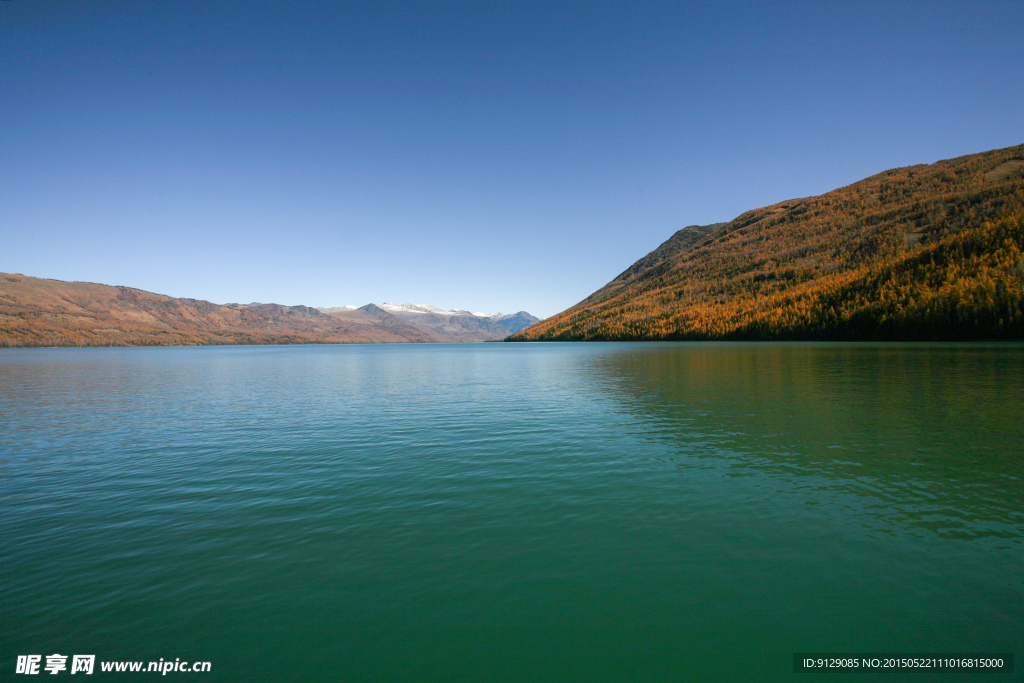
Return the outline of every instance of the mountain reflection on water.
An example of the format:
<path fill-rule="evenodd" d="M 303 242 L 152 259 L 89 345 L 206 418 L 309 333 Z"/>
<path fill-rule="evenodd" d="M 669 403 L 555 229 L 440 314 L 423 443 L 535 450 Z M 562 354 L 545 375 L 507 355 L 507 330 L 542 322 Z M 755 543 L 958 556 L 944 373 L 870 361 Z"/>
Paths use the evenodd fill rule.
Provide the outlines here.
<path fill-rule="evenodd" d="M 828 493 L 827 500 L 815 495 L 806 504 L 839 506 L 880 534 L 902 527 L 958 539 L 1000 539 L 1002 544 L 1024 544 L 1024 346 L 1011 344 L 953 345 L 901 344 L 657 344 L 624 346 L 619 353 L 583 356 L 584 371 L 603 395 L 614 398 L 624 411 L 638 417 L 632 433 L 660 456 L 676 464 L 682 476 L 695 469 L 712 469 L 734 477 L 760 477 L 764 494 L 812 492 Z"/>

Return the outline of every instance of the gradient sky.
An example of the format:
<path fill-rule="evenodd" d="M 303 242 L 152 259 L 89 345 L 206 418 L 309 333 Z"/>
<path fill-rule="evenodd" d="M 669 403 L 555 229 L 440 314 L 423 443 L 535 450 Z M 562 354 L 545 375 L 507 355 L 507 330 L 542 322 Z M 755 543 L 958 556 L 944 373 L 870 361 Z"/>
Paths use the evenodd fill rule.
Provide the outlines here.
<path fill-rule="evenodd" d="M 795 197 L 817 195 L 887 169 L 1024 143 L 1024 3 L 1016 1 L 795 3 L 738 2 L 363 2 L 131 0 L 5 0 L 0 12 L 0 271 L 119 285 L 222 303 L 255 301 L 326 306 L 391 301 L 549 316 L 581 300 L 684 226 L 729 220 L 747 210 Z"/>

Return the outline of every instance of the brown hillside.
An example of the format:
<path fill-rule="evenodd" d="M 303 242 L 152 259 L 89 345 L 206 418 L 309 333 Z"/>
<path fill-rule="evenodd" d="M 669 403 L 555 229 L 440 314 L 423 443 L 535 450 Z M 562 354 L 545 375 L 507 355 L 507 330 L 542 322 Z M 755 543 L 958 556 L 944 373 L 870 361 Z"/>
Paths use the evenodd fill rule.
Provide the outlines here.
<path fill-rule="evenodd" d="M 200 300 L 175 298 L 131 288 L 35 278 L 21 275 L 0 273 L 0 347 L 45 346 L 112 346 L 382 342 L 437 341 L 433 337 L 394 318 L 383 322 L 377 318 L 353 316 L 346 318 L 326 315 L 315 309 L 302 306 L 291 307 L 274 304 L 220 305 Z"/>
<path fill-rule="evenodd" d="M 900 339 L 1024 338 L 1024 149 L 1024 145 L 939 162 L 891 170 L 820 196 L 793 200 L 748 212 L 728 223 L 703 230 L 685 229 L 585 301 L 510 338 L 519 340 Z"/>

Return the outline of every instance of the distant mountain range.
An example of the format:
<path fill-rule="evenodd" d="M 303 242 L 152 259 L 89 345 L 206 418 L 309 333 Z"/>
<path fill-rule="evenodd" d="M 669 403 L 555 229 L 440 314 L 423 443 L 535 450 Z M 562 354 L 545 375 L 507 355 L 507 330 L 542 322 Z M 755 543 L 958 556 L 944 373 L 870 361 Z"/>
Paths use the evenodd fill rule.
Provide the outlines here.
<path fill-rule="evenodd" d="M 446 310 L 431 305 L 419 304 L 396 304 L 388 302 L 381 305 L 369 304 L 359 309 L 349 306 L 338 308 L 319 308 L 321 312 L 341 320 L 347 320 L 356 310 L 376 316 L 378 320 L 396 319 L 406 325 L 432 337 L 432 341 L 455 342 L 496 341 L 521 331 L 540 320 L 524 311 L 513 314 L 496 314 L 474 313 L 460 309 Z"/>
<path fill-rule="evenodd" d="M 132 288 L 63 281 L 0 273 L 0 347 L 73 346 L 123 346 L 240 344 L 452 342 L 499 340 L 539 320 L 527 313 L 489 315 L 439 309 L 435 307 L 391 304 L 321 309 L 260 303 L 219 305 L 202 300 L 175 298 Z"/>
<path fill-rule="evenodd" d="M 509 341 L 550 340 L 901 340 L 1024 339 L 1024 145 L 888 171 L 820 196 L 791 200 L 745 213 L 728 223 L 683 228 L 598 291 L 567 310 L 510 337 Z"/>
<path fill-rule="evenodd" d="M 501 314 L 473 313 L 459 309 L 447 311 L 431 305 L 385 303 L 380 307 L 390 314 L 414 326 L 427 330 L 440 340 L 453 342 L 498 340 L 521 331 L 540 320 L 524 311 L 513 314 Z"/>
<path fill-rule="evenodd" d="M 588 298 L 543 322 L 528 313 L 486 314 L 419 304 L 368 304 L 362 307 L 315 308 L 254 303 L 217 305 L 207 301 L 174 298 L 131 288 L 52 280 L 0 273 L 0 347 L 37 346 L 426 342 L 565 340 L 851 340 L 1024 339 L 1024 145 L 887 171 L 817 197 L 790 200 L 748 212 L 727 223 L 683 228 Z"/>

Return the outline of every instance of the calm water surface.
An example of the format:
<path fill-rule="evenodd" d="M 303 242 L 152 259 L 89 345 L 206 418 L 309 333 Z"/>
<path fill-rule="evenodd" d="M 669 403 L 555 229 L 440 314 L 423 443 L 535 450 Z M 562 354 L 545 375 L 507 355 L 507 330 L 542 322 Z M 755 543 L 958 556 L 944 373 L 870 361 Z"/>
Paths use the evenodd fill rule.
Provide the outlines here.
<path fill-rule="evenodd" d="M 98 660 L 207 660 L 210 674 L 167 674 L 186 680 L 527 681 L 791 680 L 793 652 L 1024 652 L 1024 345 L 477 344 L 46 350 L 0 351 L 0 679 L 13 678 L 17 654 L 96 654 Z M 910 676 L 912 680 L 965 680 L 962 674 Z M 1019 674 L 974 676 L 979 680 L 1020 679 Z M 841 680 L 877 680 L 860 673 Z"/>

